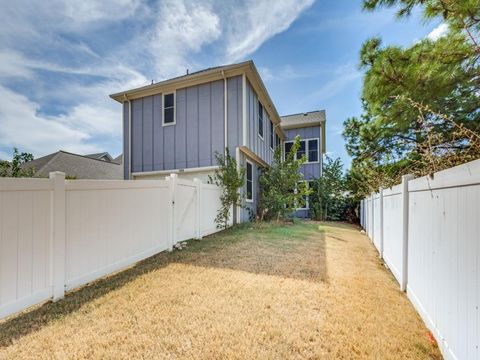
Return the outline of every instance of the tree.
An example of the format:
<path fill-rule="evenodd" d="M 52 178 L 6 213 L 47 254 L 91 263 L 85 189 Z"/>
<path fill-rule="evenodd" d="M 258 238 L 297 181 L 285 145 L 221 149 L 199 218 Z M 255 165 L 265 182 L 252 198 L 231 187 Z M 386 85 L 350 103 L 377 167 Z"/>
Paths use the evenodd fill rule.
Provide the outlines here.
<path fill-rule="evenodd" d="M 306 160 L 305 154 L 299 159 L 295 158 L 300 146 L 300 137 L 297 136 L 288 154 L 282 160 L 282 152 L 281 147 L 277 147 L 272 164 L 268 167 L 263 169 L 259 178 L 260 188 L 260 196 L 259 211 L 261 220 L 276 220 L 285 219 L 294 212 L 296 208 L 301 207 L 310 192 L 303 178 L 303 174 L 299 172 L 300 167 Z"/>
<path fill-rule="evenodd" d="M 14 177 L 18 178 L 23 177 L 33 177 L 34 173 L 35 172 L 33 168 L 27 168 L 23 166 L 26 162 L 31 161 L 34 159 L 33 155 L 30 153 L 24 153 L 26 152 L 19 153 L 17 148 L 14 148 L 13 151 L 12 162 L 4 161 L 0 161 L 0 177 Z"/>
<path fill-rule="evenodd" d="M 313 191 L 310 197 L 310 207 L 312 212 L 312 216 L 315 220 L 319 220 L 323 221 L 328 220 L 342 220 L 345 211 L 346 199 L 345 179 L 343 173 L 343 164 L 339 158 L 333 159 L 327 156 L 323 168 L 323 173 L 321 177 L 314 182 L 313 187 Z"/>
<path fill-rule="evenodd" d="M 245 179 L 245 168 L 241 167 L 237 169 L 237 162 L 230 154 L 228 148 L 226 148 L 225 156 L 216 152 L 215 157 L 218 167 L 213 176 L 209 176 L 209 183 L 217 185 L 222 189 L 222 193 L 220 197 L 221 202 L 221 206 L 217 212 L 215 220 L 218 228 L 227 228 L 230 217 L 230 211 L 233 206 L 242 206 L 242 198 L 238 190 L 244 185 Z"/>
<path fill-rule="evenodd" d="M 407 48 L 392 46 L 383 47 L 380 38 L 373 38 L 365 41 L 360 54 L 360 66 L 365 72 L 362 95 L 363 113 L 360 118 L 350 118 L 345 121 L 343 134 L 346 140 L 348 153 L 354 158 L 353 165 L 352 180 L 359 176 L 358 169 L 367 170 L 362 176 L 364 182 L 377 186 L 379 180 L 391 183 L 398 182 L 401 176 L 409 171 L 422 175 L 438 169 L 438 164 L 444 163 L 449 166 L 468 161 L 477 153 L 471 149 L 477 146 L 474 134 L 478 134 L 480 130 L 480 77 L 479 48 L 476 40 L 479 34 L 480 5 L 477 0 L 364 0 L 364 8 L 374 10 L 381 6 L 399 6 L 398 16 L 408 16 L 415 6 L 422 6 L 426 19 L 442 17 L 448 26 L 447 34 L 435 40 L 425 39 Z"/>

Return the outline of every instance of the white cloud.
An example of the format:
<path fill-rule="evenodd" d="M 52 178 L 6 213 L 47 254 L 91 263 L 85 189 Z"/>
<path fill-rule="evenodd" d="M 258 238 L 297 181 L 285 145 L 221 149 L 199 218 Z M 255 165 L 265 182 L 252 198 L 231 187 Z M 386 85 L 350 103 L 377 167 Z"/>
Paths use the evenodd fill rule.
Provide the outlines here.
<path fill-rule="evenodd" d="M 435 41 L 441 37 L 445 36 L 447 34 L 449 27 L 447 23 L 441 23 L 435 28 L 427 35 L 427 38 L 432 41 Z"/>
<path fill-rule="evenodd" d="M 228 18 L 226 53 L 227 62 L 233 62 L 242 59 L 256 51 L 265 41 L 289 28 L 302 12 L 313 4 L 314 0 L 267 0 L 263 1 L 253 0 L 248 0 L 240 7 L 236 2 L 235 7 Z"/>
<path fill-rule="evenodd" d="M 87 143 L 90 138 L 88 132 L 81 130 L 72 128 L 60 118 L 42 116 L 38 114 L 39 105 L 28 100 L 26 97 L 16 93 L 0 85 L 0 97 L 2 100 L 2 105 L 0 108 L 0 144 L 4 147 L 19 147 L 21 151 L 26 151 L 33 152 L 37 157 L 43 155 L 62 149 L 74 152 L 85 153 L 96 151 L 100 149 L 96 145 Z"/>

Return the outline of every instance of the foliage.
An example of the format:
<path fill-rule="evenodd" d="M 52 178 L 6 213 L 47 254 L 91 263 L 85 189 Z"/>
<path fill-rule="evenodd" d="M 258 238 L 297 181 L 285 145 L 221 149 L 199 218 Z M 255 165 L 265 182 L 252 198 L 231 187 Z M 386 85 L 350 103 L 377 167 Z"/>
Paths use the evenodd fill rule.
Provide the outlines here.
<path fill-rule="evenodd" d="M 343 172 L 343 164 L 339 158 L 333 159 L 327 156 L 324 164 L 322 177 L 321 177 L 315 181 L 312 187 L 312 193 L 309 198 L 310 207 L 313 219 L 322 221 L 331 220 L 344 220 L 344 213 L 346 212 L 347 200 L 345 182 L 345 178 Z"/>
<path fill-rule="evenodd" d="M 209 176 L 209 183 L 219 186 L 222 190 L 222 195 L 220 196 L 221 206 L 217 213 L 215 220 L 218 228 L 227 228 L 230 217 L 230 211 L 233 206 L 242 206 L 242 197 L 239 192 L 239 189 L 245 184 L 245 168 L 240 166 L 237 170 L 237 162 L 230 154 L 228 148 L 226 148 L 225 156 L 216 152 L 215 157 L 218 167 L 213 176 Z"/>
<path fill-rule="evenodd" d="M 447 33 L 436 40 L 425 39 L 407 48 L 392 46 L 383 47 L 379 38 L 373 38 L 365 41 L 360 54 L 360 66 L 365 72 L 362 96 L 364 110 L 361 117 L 347 119 L 344 124 L 344 134 L 348 152 L 353 158 L 352 168 L 347 176 L 348 182 L 354 192 L 367 193 L 381 186 L 388 186 L 399 181 L 401 175 L 408 173 L 423 175 L 439 170 L 443 167 L 456 165 L 472 160 L 480 155 L 477 150 L 480 127 L 480 51 L 477 41 L 479 34 L 480 5 L 477 0 L 430 0 L 364 0 L 364 7 L 370 11 L 382 6 L 399 6 L 398 16 L 408 16 L 415 6 L 421 6 L 426 19 L 441 17 L 449 26 Z"/>
<path fill-rule="evenodd" d="M 33 155 L 30 153 L 24 153 L 26 152 L 19 153 L 17 148 L 14 148 L 13 151 L 12 162 L 4 161 L 0 161 L 0 177 L 13 177 L 17 178 L 24 177 L 33 177 L 35 170 L 32 168 L 27 168 L 23 166 L 26 162 L 31 161 L 34 159 Z"/>
<path fill-rule="evenodd" d="M 262 170 L 259 180 L 261 190 L 260 195 L 259 212 L 261 220 L 284 220 L 295 211 L 295 209 L 304 205 L 305 199 L 310 193 L 301 173 L 299 171 L 300 167 L 306 160 L 305 154 L 299 159 L 295 159 L 295 156 L 300 147 L 300 137 L 297 135 L 289 153 L 282 159 L 282 148 L 277 146 L 272 163 L 269 167 Z"/>

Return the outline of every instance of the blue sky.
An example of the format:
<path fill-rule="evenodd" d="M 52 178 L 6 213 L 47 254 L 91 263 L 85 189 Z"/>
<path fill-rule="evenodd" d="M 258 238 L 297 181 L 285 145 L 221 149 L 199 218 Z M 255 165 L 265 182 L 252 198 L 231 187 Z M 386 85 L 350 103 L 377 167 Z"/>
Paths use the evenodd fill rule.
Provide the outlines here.
<path fill-rule="evenodd" d="M 250 59 L 254 59 L 280 115 L 322 109 L 327 111 L 327 151 L 331 157 L 340 156 L 347 166 L 350 162 L 345 150 L 341 133 L 343 120 L 361 113 L 360 98 L 362 75 L 357 66 L 360 47 L 367 38 L 378 35 L 388 44 L 407 46 L 424 37 L 438 35 L 443 28 L 439 21 L 424 23 L 417 10 L 409 20 L 396 20 L 393 9 L 385 9 L 371 13 L 361 11 L 361 1 L 343 0 L 285 0 L 197 1 L 185 0 L 145 1 L 139 0 L 69 1 L 18 0 L 4 3 L 0 15 L 0 158 L 9 158 L 13 145 L 38 157 L 60 149 L 80 153 L 107 151 L 116 157 L 121 151 L 121 106 L 107 96 L 112 93 L 179 75 L 207 67 Z"/>

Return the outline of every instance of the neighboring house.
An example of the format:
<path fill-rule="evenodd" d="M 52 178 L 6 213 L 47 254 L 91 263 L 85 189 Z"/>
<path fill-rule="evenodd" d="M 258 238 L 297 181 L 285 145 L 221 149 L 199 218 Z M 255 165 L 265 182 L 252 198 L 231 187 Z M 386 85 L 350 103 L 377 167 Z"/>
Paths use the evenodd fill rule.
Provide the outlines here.
<path fill-rule="evenodd" d="M 104 161 L 111 162 L 113 161 L 113 159 L 111 155 L 107 152 L 104 152 L 102 153 L 89 154 L 85 155 L 85 156 L 90 158 Z"/>
<path fill-rule="evenodd" d="M 29 168 L 34 168 L 34 177 L 48 177 L 50 172 L 57 171 L 63 172 L 69 177 L 77 179 L 123 179 L 123 166 L 116 163 L 62 151 L 53 153 L 26 163 L 22 166 Z"/>
<path fill-rule="evenodd" d="M 174 171 L 181 177 L 206 179 L 216 170 L 215 152 L 224 153 L 226 147 L 238 163 L 246 167 L 246 183 L 241 192 L 245 194 L 246 204 L 256 213 L 259 196 L 258 170 L 272 163 L 275 148 L 281 145 L 297 132 L 302 136 L 318 139 L 317 161 L 305 166 L 310 178 L 321 175 L 321 160 L 325 147 L 324 134 L 325 112 L 309 112 L 305 117 L 295 116 L 280 117 L 253 62 L 248 62 L 211 68 L 146 86 L 110 95 L 114 99 L 123 105 L 123 159 L 125 179 L 162 179 Z M 249 213 L 246 209 L 235 209 L 236 222 L 248 221 Z"/>

